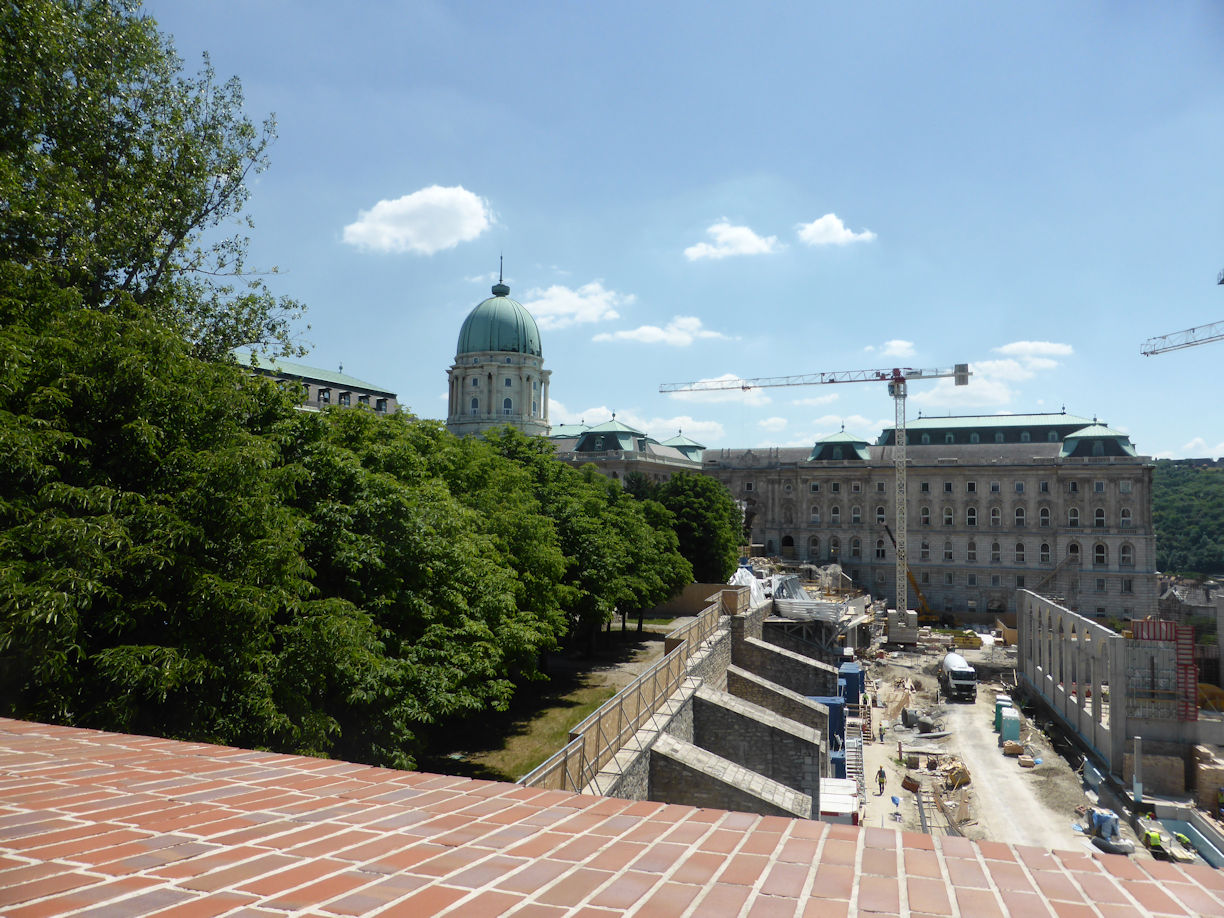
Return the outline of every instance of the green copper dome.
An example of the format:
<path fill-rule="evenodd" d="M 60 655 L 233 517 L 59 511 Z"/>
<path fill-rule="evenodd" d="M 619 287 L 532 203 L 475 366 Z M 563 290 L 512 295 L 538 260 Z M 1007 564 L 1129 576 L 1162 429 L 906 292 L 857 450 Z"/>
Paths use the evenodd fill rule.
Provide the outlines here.
<path fill-rule="evenodd" d="M 492 287 L 493 296 L 483 301 L 472 310 L 463 323 L 458 340 L 456 355 L 491 351 L 518 353 L 542 357 L 539 332 L 535 320 L 521 304 L 509 297 L 509 287 L 500 282 Z"/>

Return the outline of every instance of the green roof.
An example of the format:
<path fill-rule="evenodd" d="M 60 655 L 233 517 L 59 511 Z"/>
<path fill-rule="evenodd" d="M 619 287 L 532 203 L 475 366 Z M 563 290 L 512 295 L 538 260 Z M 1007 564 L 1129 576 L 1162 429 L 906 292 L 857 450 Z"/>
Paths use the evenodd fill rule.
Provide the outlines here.
<path fill-rule="evenodd" d="M 589 428 L 584 424 L 559 424 L 557 425 L 552 425 L 550 432 L 550 438 L 557 439 L 575 438 L 579 436 Z"/>
<path fill-rule="evenodd" d="M 1076 425 L 1081 426 L 1095 423 L 1094 419 L 1081 417 L 1064 413 L 1041 413 L 1037 414 L 949 416 L 929 416 L 906 420 L 906 431 L 929 429 L 987 428 Z"/>
<path fill-rule="evenodd" d="M 602 423 L 588 428 L 588 432 L 605 434 L 610 433 L 627 433 L 639 436 L 646 436 L 644 432 L 623 423 L 613 418 L 608 421 Z"/>
<path fill-rule="evenodd" d="M 492 287 L 493 296 L 484 300 L 469 313 L 461 327 L 456 352 L 457 356 L 481 352 L 504 352 L 519 353 L 542 357 L 542 352 L 538 328 L 534 319 L 524 306 L 507 296 L 510 288 L 501 282 Z"/>
<path fill-rule="evenodd" d="M 843 430 L 827 436 L 817 441 L 808 457 L 808 461 L 832 460 L 836 461 L 854 459 L 866 460 L 870 458 L 868 444 L 865 439 L 851 435 Z"/>
<path fill-rule="evenodd" d="M 1088 456 L 1122 455 L 1137 456 L 1137 452 L 1131 444 L 1128 435 L 1098 423 L 1094 423 L 1066 435 L 1059 455 L 1064 458 L 1071 456 L 1079 457 Z M 1094 444 L 1097 449 L 1093 450 Z"/>
<path fill-rule="evenodd" d="M 664 441 L 659 445 L 675 447 L 688 447 L 702 449 L 706 448 L 704 445 L 680 434 Z"/>
<path fill-rule="evenodd" d="M 252 354 L 236 352 L 234 354 L 240 365 L 249 367 L 259 373 L 281 377 L 325 383 L 335 386 L 345 386 L 395 396 L 394 392 L 387 388 L 362 380 L 339 371 L 333 371 L 275 358 L 256 355 L 252 364 Z"/>

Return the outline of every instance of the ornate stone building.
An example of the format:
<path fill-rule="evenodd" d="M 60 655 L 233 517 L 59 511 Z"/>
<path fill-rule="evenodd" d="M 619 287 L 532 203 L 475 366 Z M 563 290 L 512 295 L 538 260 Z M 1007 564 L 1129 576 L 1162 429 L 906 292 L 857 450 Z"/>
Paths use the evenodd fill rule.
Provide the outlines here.
<path fill-rule="evenodd" d="M 300 409 L 308 411 L 320 411 L 330 406 L 347 407 L 365 406 L 379 413 L 393 413 L 398 411 L 397 394 L 385 388 L 338 371 L 332 371 L 275 358 L 260 357 L 254 362 L 249 354 L 236 352 L 239 361 L 256 374 L 300 384 L 304 390 Z"/>
<path fill-rule="evenodd" d="M 910 566 L 932 610 L 957 614 L 1015 612 L 1017 588 L 1059 597 L 1061 603 L 1090 616 L 1140 617 L 1156 612 L 1157 586 L 1151 507 L 1152 461 L 1137 455 L 1127 436 L 1089 419 L 1062 414 L 918 418 L 908 426 L 908 551 Z M 820 563 L 836 561 L 869 592 L 895 605 L 895 550 L 886 528 L 894 519 L 893 429 L 886 429 L 874 445 L 843 432 L 821 440 L 811 449 L 782 448 L 705 450 L 702 470 L 724 482 L 744 507 L 753 542 L 767 554 Z"/>
<path fill-rule="evenodd" d="M 529 435 L 548 436 L 548 384 L 550 371 L 544 369 L 539 332 L 535 320 L 521 304 L 509 297 L 510 288 L 500 281 L 492 287 L 492 296 L 481 302 L 469 313 L 460 330 L 455 360 L 448 373 L 449 390 L 447 428 L 458 436 L 478 435 L 492 428 L 510 425 Z"/>

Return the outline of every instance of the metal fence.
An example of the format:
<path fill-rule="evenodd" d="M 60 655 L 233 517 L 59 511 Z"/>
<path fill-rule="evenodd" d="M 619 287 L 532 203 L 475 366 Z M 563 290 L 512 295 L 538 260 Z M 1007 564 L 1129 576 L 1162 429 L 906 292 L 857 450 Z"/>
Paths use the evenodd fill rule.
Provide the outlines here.
<path fill-rule="evenodd" d="M 642 674 L 632 683 L 573 728 L 567 745 L 519 781 L 521 785 L 579 792 L 589 785 L 599 773 L 681 685 L 686 675 L 688 657 L 717 630 L 721 611 L 717 602 L 707 608 L 695 619 L 666 636 L 666 655 Z"/>

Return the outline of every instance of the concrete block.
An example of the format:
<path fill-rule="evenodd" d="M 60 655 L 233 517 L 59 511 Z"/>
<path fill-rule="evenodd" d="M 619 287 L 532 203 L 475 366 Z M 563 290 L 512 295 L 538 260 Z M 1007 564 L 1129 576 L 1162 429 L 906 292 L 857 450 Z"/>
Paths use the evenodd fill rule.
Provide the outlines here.
<path fill-rule="evenodd" d="M 836 695 L 838 671 L 835 667 L 768 643 L 758 638 L 746 637 L 742 640 L 734 640 L 732 648 L 732 664 L 802 695 Z"/>
<path fill-rule="evenodd" d="M 679 741 L 664 735 L 655 743 L 650 756 L 650 800 L 685 805 L 795 818 L 811 818 L 814 812 L 811 798 L 779 783 L 765 778 L 699 747 Z"/>

